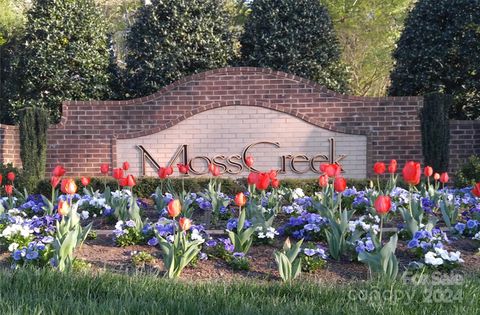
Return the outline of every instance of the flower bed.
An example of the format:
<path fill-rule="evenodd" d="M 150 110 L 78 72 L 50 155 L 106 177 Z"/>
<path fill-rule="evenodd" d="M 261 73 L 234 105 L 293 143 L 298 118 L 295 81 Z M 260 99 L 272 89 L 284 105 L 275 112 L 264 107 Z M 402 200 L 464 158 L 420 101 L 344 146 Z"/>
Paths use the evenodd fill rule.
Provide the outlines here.
<path fill-rule="evenodd" d="M 230 278 L 255 278 L 290 281 L 300 275 L 332 282 L 373 277 L 395 278 L 406 272 L 450 272 L 454 269 L 477 271 L 480 264 L 477 254 L 480 237 L 480 185 L 458 189 L 448 187 L 448 174 L 435 174 L 426 166 L 422 182 L 420 164 L 408 162 L 402 170 L 402 178 L 409 185 L 408 189 L 397 187 L 397 164 L 393 161 L 387 166 L 376 162 L 374 170 L 377 175 L 368 188 L 347 187 L 338 165 L 323 165 L 316 193 L 306 195 L 302 189 L 283 188 L 274 171 L 250 174 L 247 179 L 248 189 L 233 195 L 223 194 L 217 166 L 211 165 L 211 179 L 202 190 L 191 192 L 171 185 L 172 168 L 159 168 L 160 185 L 149 199 L 138 199 L 132 191 L 137 181 L 128 173 L 128 163 L 112 171 L 118 186 L 105 183 L 102 189 L 94 191 L 88 178 L 80 179 L 84 190 L 79 190 L 75 182 L 64 177 L 66 172 L 60 165 L 53 172 L 51 182 L 52 196 L 22 194 L 14 189 L 15 179 L 11 174 L 6 180 L 5 189 L 7 196 L 2 198 L 0 210 L 0 262 L 15 268 L 26 266 L 48 266 L 62 270 L 74 268 L 106 268 L 127 270 L 141 268 L 153 269 L 171 278 L 180 276 L 193 279 Z M 184 179 L 188 173 L 188 166 L 178 165 Z M 108 174 L 109 168 L 103 164 L 101 173 Z"/>

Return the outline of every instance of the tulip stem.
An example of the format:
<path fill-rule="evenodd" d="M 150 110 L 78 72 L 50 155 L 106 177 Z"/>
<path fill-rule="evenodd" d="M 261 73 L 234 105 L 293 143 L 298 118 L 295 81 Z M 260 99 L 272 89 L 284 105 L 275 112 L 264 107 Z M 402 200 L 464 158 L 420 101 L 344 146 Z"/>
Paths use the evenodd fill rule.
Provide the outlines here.
<path fill-rule="evenodd" d="M 384 216 L 382 214 L 381 216 L 380 229 L 380 233 L 379 240 L 380 246 L 382 245 L 382 241 L 383 227 Z"/>
<path fill-rule="evenodd" d="M 377 175 L 377 183 L 379 191 L 381 191 L 380 183 L 379 179 L 379 175 Z"/>

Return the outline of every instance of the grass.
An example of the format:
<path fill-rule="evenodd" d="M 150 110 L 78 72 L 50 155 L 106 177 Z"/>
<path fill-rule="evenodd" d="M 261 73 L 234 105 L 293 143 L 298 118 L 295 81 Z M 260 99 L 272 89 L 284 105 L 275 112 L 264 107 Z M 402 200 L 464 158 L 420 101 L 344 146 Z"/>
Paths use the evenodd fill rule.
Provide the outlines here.
<path fill-rule="evenodd" d="M 379 313 L 394 314 L 477 314 L 480 307 L 480 280 L 477 275 L 464 278 L 459 285 L 449 286 L 412 285 L 400 282 L 392 283 L 379 283 L 373 282 L 338 285 L 322 285 L 311 282 L 303 283 L 299 281 L 291 285 L 285 285 L 281 283 L 243 282 L 235 283 L 170 281 L 152 276 L 140 275 L 131 276 L 108 273 L 93 275 L 79 273 L 63 274 L 46 270 L 32 270 L 25 269 L 16 271 L 0 270 L 0 311 L 1 315 L 12 314 L 289 314 L 375 314 Z"/>

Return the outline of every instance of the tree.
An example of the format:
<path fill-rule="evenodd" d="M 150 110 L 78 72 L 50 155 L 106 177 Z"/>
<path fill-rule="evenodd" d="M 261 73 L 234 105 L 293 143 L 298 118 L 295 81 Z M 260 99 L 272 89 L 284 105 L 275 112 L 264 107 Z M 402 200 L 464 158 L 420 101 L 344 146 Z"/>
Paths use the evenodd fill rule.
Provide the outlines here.
<path fill-rule="evenodd" d="M 109 64 L 109 57 L 108 42 L 105 25 L 94 0 L 37 0 L 27 14 L 27 25 L 20 52 L 20 62 L 16 71 L 20 76 L 20 83 L 19 99 L 12 104 L 14 110 L 29 106 L 38 106 L 49 109 L 52 121 L 58 121 L 61 115 L 61 102 L 67 100 L 103 99 L 109 96 L 109 75 L 107 71 Z"/>
<path fill-rule="evenodd" d="M 409 14 L 405 23 L 405 28 L 399 40 L 397 48 L 394 53 L 396 64 L 391 76 L 390 95 L 423 95 L 430 92 L 440 92 L 453 95 L 454 99 L 454 105 L 450 111 L 450 118 L 461 119 L 475 119 L 480 118 L 480 0 L 420 0 Z"/>
<path fill-rule="evenodd" d="M 313 80 L 335 91 L 342 92 L 347 92 L 347 77 L 345 68 L 340 61 L 340 52 L 338 43 L 331 19 L 327 10 L 318 0 L 256 0 L 251 3 L 251 13 L 247 20 L 244 33 L 241 39 L 241 51 L 244 65 L 259 67 L 266 67 L 291 73 Z"/>
<path fill-rule="evenodd" d="M 342 62 L 348 66 L 350 77 L 350 86 L 352 94 L 362 96 L 385 96 L 390 80 L 390 73 L 393 68 L 393 60 L 392 53 L 403 28 L 404 19 L 410 6 L 415 0 L 393 0 L 371 1 L 345 0 L 321 0 L 327 7 L 332 18 L 342 51 Z"/>
<path fill-rule="evenodd" d="M 234 37 L 230 27 L 230 17 L 222 1 L 214 0 L 152 0 L 150 5 L 146 5 L 139 10 L 136 20 L 129 33 L 127 40 L 126 75 L 127 87 L 130 97 L 147 95 L 157 91 L 162 87 L 185 76 L 195 73 L 226 66 L 234 56 Z"/>

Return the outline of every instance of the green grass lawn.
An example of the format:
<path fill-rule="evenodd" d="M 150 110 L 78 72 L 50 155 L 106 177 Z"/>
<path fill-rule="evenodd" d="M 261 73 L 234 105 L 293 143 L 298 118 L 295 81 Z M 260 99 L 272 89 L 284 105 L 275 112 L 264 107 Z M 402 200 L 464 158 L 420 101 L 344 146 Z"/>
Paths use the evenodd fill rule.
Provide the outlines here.
<path fill-rule="evenodd" d="M 170 281 L 153 276 L 138 275 L 134 276 L 110 274 L 92 275 L 78 273 L 72 274 L 63 274 L 42 270 L 22 270 L 16 271 L 2 270 L 0 274 L 0 314 L 175 314 L 348 314 L 447 314 L 478 314 L 480 310 L 480 280 L 477 275 L 465 277 L 458 285 L 419 285 L 405 284 L 400 281 L 395 283 L 377 283 L 373 282 L 339 285 L 323 285 L 298 281 L 291 285 L 285 285 L 279 282 L 262 283 L 246 282 L 235 283 L 205 282 L 194 283 L 178 281 Z"/>

